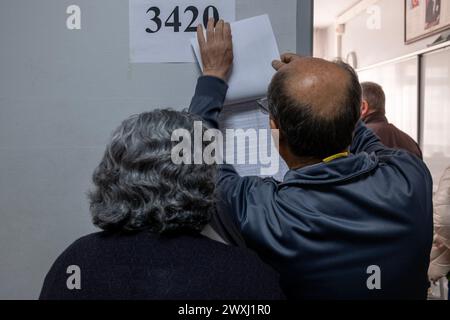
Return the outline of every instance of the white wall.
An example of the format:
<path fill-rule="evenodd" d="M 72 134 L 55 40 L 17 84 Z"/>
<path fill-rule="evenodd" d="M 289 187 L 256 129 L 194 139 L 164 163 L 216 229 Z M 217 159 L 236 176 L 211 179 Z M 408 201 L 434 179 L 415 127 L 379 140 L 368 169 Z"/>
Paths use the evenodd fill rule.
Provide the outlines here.
<path fill-rule="evenodd" d="M 0 226 L 0 299 L 32 299 L 38 296 L 46 273 L 58 255 L 74 240 L 93 231 L 86 194 L 90 188 L 91 174 L 100 160 L 110 133 L 124 119 L 132 114 L 164 107 L 180 109 L 187 107 L 194 90 L 198 69 L 195 64 L 129 64 L 128 1 L 122 0 L 0 0 L 0 215 L 2 219 Z M 272 0 L 237 0 L 237 19 L 269 12 L 281 51 L 296 51 L 296 32 L 297 0 L 283 0 L 283 6 Z M 74 2 L 82 8 L 82 30 L 70 31 L 66 29 L 66 8 Z"/>
<path fill-rule="evenodd" d="M 371 30 L 366 26 L 370 15 L 365 11 L 347 22 L 342 41 L 342 56 L 345 58 L 349 52 L 355 52 L 358 59 L 358 68 L 367 68 L 359 72 L 361 81 L 374 81 L 383 85 L 387 96 L 387 111 L 389 120 L 402 130 L 408 133 L 415 139 L 420 135 L 425 160 L 433 176 L 436 185 L 440 176 L 445 168 L 450 165 L 450 155 L 449 132 L 450 114 L 448 106 L 448 99 L 450 84 L 449 49 L 423 55 L 421 75 L 418 74 L 417 57 L 371 67 L 375 64 L 397 58 L 424 49 L 438 38 L 439 34 L 408 45 L 404 44 L 404 0 L 379 0 L 376 4 L 380 7 L 381 19 L 380 30 Z M 337 57 L 335 25 L 315 31 L 315 56 L 330 59 Z M 418 100 L 417 90 L 420 76 L 422 102 Z M 418 121 L 420 115 L 422 133 L 418 131 Z M 421 115 L 417 112 L 420 103 Z"/>
<path fill-rule="evenodd" d="M 445 169 L 450 166 L 450 65 L 450 48 L 424 55 L 422 62 L 422 103 L 424 106 L 422 114 L 423 121 L 422 126 L 422 134 L 424 158 L 433 176 L 434 182 L 436 187 Z"/>
<path fill-rule="evenodd" d="M 314 56 L 322 58 L 329 60 L 333 60 L 336 56 L 336 42 L 335 29 L 334 25 L 326 28 L 314 28 Z"/>
<path fill-rule="evenodd" d="M 376 68 L 370 68 L 359 72 L 359 78 L 361 82 L 366 81 L 370 81 L 378 83 L 382 85 L 386 95 L 386 115 L 390 122 L 394 124 L 400 129 L 410 135 L 414 140 L 418 141 L 419 134 L 418 129 L 418 98 L 417 94 L 418 90 L 418 57 L 414 57 L 393 63 L 385 64 Z"/>
<path fill-rule="evenodd" d="M 408 45 L 404 44 L 404 0 L 381 0 L 375 5 L 379 5 L 381 16 L 380 30 L 370 30 L 367 26 L 367 22 L 370 16 L 366 11 L 363 12 L 348 22 L 347 22 L 342 44 L 344 58 L 350 52 L 356 52 L 358 59 L 358 68 L 366 67 L 376 63 L 399 57 L 425 48 L 436 39 L 438 35 L 433 36 L 415 43 Z M 337 56 L 336 49 L 334 26 L 330 26 L 327 30 L 316 33 L 316 47 L 321 49 L 315 52 L 316 57 L 329 58 L 333 58 Z"/>

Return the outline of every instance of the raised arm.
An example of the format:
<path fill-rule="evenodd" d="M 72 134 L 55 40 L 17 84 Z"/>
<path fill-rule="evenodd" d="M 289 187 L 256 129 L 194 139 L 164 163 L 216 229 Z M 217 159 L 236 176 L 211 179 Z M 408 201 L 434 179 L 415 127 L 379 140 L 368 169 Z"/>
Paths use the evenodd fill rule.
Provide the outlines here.
<path fill-rule="evenodd" d="M 207 39 L 205 39 L 203 30 L 200 25 L 198 29 L 198 37 L 203 65 L 203 76 L 199 78 L 196 90 L 190 106 L 190 112 L 198 115 L 204 119 L 211 128 L 219 128 L 218 120 L 226 95 L 228 87 L 226 82 L 233 63 L 231 28 L 229 24 L 219 21 L 214 29 L 214 20 L 209 20 L 207 31 Z M 247 209 L 247 200 L 258 195 L 254 195 L 261 190 L 256 186 L 261 186 L 265 183 L 263 179 L 256 177 L 241 177 L 231 165 L 221 165 L 219 169 L 219 174 L 217 184 L 220 197 L 221 212 L 225 212 L 231 215 L 237 224 L 241 226 L 247 222 L 248 218 L 253 215 Z M 264 215 L 259 215 L 261 219 L 258 223 L 264 224 Z M 274 188 L 270 183 L 267 187 Z"/>
<path fill-rule="evenodd" d="M 190 105 L 189 112 L 198 115 L 206 122 L 207 122 L 209 127 L 217 129 L 219 128 L 218 118 L 222 109 L 228 88 L 228 86 L 225 81 L 219 78 L 210 76 L 199 77 L 195 93 Z"/>
<path fill-rule="evenodd" d="M 205 39 L 203 27 L 200 24 L 197 29 L 197 34 L 202 60 L 203 77 L 199 78 L 195 94 L 190 105 L 190 112 L 199 115 L 213 128 L 218 128 L 218 118 L 224 102 L 228 88 L 226 82 L 233 64 L 233 53 L 231 29 L 230 24 L 220 20 L 214 27 L 214 19 L 210 18 L 206 31 L 207 39 Z"/>

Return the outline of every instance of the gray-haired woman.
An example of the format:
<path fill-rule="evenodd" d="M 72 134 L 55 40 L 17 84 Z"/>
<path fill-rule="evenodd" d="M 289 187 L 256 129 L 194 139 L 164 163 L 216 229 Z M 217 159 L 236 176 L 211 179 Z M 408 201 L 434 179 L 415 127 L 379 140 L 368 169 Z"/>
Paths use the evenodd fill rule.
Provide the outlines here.
<path fill-rule="evenodd" d="M 189 113 L 162 110 L 130 117 L 116 130 L 102 160 L 93 177 L 95 188 L 89 195 L 93 223 L 105 231 L 84 237 L 72 244 L 57 260 L 46 277 L 40 299 L 206 299 L 278 299 L 282 297 L 278 282 L 278 276 L 251 253 L 219 243 L 202 236 L 201 232 L 215 213 L 215 177 L 216 169 L 214 165 L 175 164 L 172 160 L 172 151 L 177 143 L 171 140 L 174 131 L 180 129 L 194 135 L 194 122 L 199 119 Z M 78 279 L 70 279 L 71 275 L 67 273 L 68 268 L 80 273 Z"/>

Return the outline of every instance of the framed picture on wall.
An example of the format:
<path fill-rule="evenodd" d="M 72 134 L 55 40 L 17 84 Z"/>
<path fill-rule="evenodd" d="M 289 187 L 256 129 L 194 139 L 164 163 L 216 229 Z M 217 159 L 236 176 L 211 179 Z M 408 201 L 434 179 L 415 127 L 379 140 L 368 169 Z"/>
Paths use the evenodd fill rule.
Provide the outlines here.
<path fill-rule="evenodd" d="M 441 32 L 447 29 L 450 29 L 450 0 L 405 0 L 405 42 L 408 44 Z"/>

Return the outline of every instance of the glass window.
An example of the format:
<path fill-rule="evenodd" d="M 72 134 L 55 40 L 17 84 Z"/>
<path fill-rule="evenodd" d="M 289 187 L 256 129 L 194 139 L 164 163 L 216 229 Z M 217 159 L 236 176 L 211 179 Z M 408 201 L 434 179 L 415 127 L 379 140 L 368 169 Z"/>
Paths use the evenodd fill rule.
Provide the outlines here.
<path fill-rule="evenodd" d="M 423 107 L 422 114 L 422 135 L 424 159 L 433 175 L 435 186 L 436 187 L 443 172 L 450 164 L 450 49 L 440 51 L 428 54 L 423 56 L 422 65 L 422 103 Z"/>

